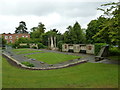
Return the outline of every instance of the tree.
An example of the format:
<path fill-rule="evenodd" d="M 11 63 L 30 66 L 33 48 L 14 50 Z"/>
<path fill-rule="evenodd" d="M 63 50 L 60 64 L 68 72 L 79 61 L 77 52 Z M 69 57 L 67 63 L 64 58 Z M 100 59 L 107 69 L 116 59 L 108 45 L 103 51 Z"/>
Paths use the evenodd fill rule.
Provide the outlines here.
<path fill-rule="evenodd" d="M 68 31 L 65 32 L 63 36 L 64 37 L 64 41 L 65 43 L 74 44 L 80 44 L 85 43 L 85 35 L 82 29 L 81 28 L 80 24 L 77 22 L 72 26 L 74 27 L 70 26 L 67 27 Z"/>
<path fill-rule="evenodd" d="M 37 32 L 38 30 L 40 34 L 44 33 L 46 28 L 45 29 L 45 25 L 40 22 L 38 25 L 37 30 Z"/>
<path fill-rule="evenodd" d="M 89 23 L 87 28 L 86 31 L 86 42 L 89 43 L 101 43 L 105 42 L 104 38 L 96 37 L 98 38 L 91 38 L 105 26 L 103 26 L 107 21 L 107 19 L 105 17 L 101 16 L 97 19 L 95 20 L 93 20 Z"/>
<path fill-rule="evenodd" d="M 99 38 L 104 38 L 105 39 L 107 43 L 115 45 L 118 45 L 120 49 L 120 25 L 119 27 L 120 19 L 120 2 L 115 3 L 113 2 L 114 3 L 109 3 L 101 5 L 102 6 L 108 6 L 108 5 L 112 7 L 105 9 L 98 8 L 98 10 L 100 10 L 104 11 L 104 16 L 107 15 L 108 16 L 107 21 L 107 22 L 102 25 L 104 27 L 100 30 L 99 31 L 99 32 L 94 35 L 93 38 L 98 38 L 96 37 L 102 36 Z"/>
<path fill-rule="evenodd" d="M 19 26 L 17 27 L 16 28 L 15 33 L 28 33 L 27 29 L 26 24 L 24 21 L 20 21 L 22 22 L 19 22 Z"/>
<path fill-rule="evenodd" d="M 31 28 L 31 34 L 30 32 L 31 39 L 35 41 L 36 42 L 42 42 L 42 35 L 44 34 L 46 27 L 45 29 L 45 25 L 40 22 L 37 27 L 35 27 Z"/>
<path fill-rule="evenodd" d="M 4 47 L 5 46 L 7 42 L 2 35 L 0 38 L 0 46 Z"/>

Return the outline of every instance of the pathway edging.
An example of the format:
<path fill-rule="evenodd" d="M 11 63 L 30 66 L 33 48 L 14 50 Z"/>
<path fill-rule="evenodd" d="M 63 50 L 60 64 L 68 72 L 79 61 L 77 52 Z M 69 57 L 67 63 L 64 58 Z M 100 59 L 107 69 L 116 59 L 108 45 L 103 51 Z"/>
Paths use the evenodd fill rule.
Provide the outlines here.
<path fill-rule="evenodd" d="M 52 67 L 41 68 L 39 67 L 28 67 L 22 64 L 13 58 L 8 55 L 4 53 L 2 53 L 3 56 L 15 63 L 16 63 L 16 65 L 20 66 L 22 68 L 32 70 L 45 70 L 58 69 L 72 66 L 77 65 L 79 64 L 88 62 L 88 60 L 82 60 L 72 63 L 67 64 L 62 66 Z"/>

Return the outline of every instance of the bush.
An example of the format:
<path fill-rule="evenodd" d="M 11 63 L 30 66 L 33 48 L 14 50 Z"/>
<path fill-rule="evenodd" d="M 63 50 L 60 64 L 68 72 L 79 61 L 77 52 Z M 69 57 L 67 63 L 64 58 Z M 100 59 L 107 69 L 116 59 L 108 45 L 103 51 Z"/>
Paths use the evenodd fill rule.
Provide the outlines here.
<path fill-rule="evenodd" d="M 34 65 L 29 62 L 22 62 L 22 64 L 24 64 L 26 66 L 30 67 L 34 67 Z"/>
<path fill-rule="evenodd" d="M 38 49 L 45 48 L 47 47 L 41 43 L 38 43 Z"/>
<path fill-rule="evenodd" d="M 97 54 L 101 51 L 100 50 L 102 47 L 108 45 L 105 43 L 95 43 L 95 55 L 99 55 Z"/>
<path fill-rule="evenodd" d="M 120 55 L 120 49 L 117 47 L 112 47 L 108 50 L 110 51 L 110 55 L 114 56 L 114 55 L 118 56 L 116 55 Z"/>
<path fill-rule="evenodd" d="M 63 41 L 59 41 L 58 44 L 59 51 L 60 50 L 62 50 L 62 47 Z"/>
<path fill-rule="evenodd" d="M 35 46 L 31 47 L 34 49 L 37 49 L 37 47 Z"/>
<path fill-rule="evenodd" d="M 22 45 L 20 46 L 19 44 L 18 48 L 29 48 L 29 45 Z"/>

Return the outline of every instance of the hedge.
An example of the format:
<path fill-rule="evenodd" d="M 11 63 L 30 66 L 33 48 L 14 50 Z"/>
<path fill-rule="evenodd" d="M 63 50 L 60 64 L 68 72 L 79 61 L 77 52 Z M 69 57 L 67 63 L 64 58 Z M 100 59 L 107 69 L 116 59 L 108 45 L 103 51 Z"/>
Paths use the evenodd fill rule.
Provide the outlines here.
<path fill-rule="evenodd" d="M 29 62 L 22 62 L 22 64 L 24 64 L 26 66 L 30 67 L 34 67 L 34 65 Z"/>
<path fill-rule="evenodd" d="M 116 56 L 114 55 L 119 56 L 120 54 L 120 49 L 117 47 L 112 47 L 109 49 L 111 57 L 112 56 Z"/>

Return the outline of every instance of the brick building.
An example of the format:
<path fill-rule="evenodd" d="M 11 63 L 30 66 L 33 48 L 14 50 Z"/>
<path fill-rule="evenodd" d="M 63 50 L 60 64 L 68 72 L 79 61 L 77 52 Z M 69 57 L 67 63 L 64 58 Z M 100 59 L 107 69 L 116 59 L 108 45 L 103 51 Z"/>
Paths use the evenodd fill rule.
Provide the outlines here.
<path fill-rule="evenodd" d="M 8 43 L 13 43 L 18 39 L 22 37 L 25 38 L 30 38 L 30 35 L 26 33 L 20 34 L 13 34 L 7 33 L 9 34 L 2 34 L 2 35 L 7 42 Z"/>

